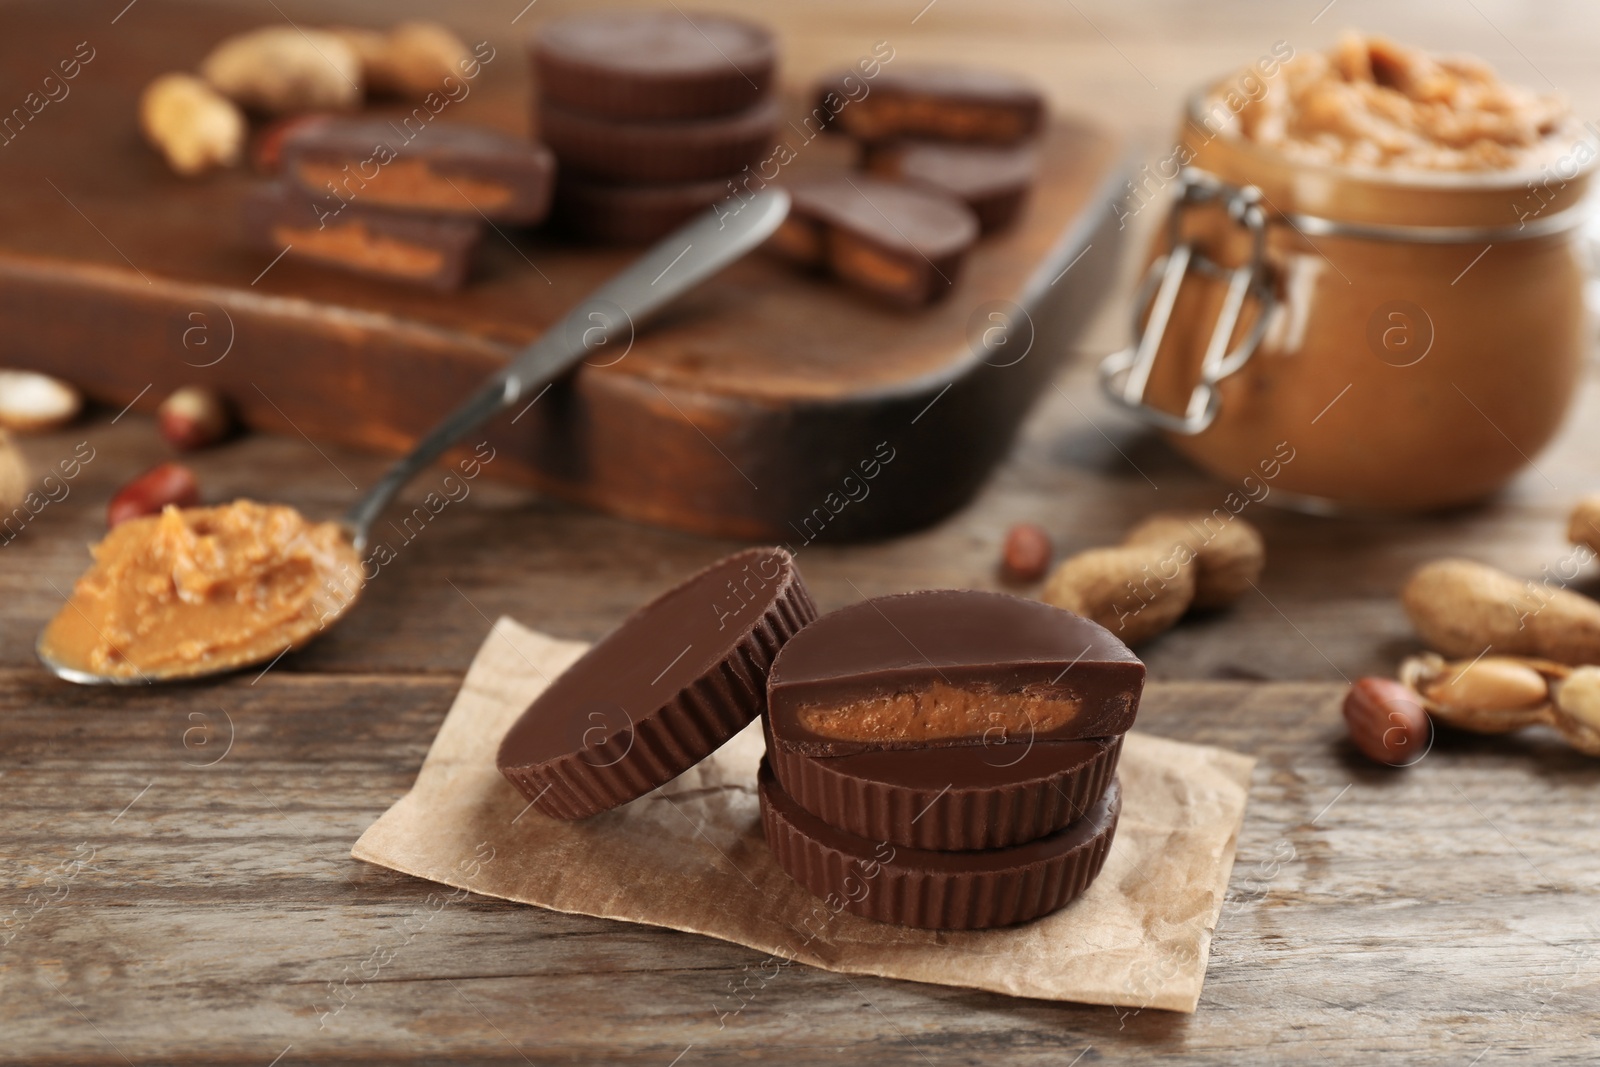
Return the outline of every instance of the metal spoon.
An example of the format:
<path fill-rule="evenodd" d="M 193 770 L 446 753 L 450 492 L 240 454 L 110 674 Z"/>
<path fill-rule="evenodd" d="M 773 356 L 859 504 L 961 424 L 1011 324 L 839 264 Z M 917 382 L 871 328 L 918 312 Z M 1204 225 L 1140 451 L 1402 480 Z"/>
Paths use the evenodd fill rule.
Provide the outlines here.
<path fill-rule="evenodd" d="M 731 209 L 714 208 L 660 241 L 640 259 L 607 282 L 518 354 L 390 468 L 368 492 L 349 509 L 342 523 L 357 554 L 366 549 L 372 525 L 409 481 L 471 431 L 562 375 L 589 352 L 628 333 L 679 295 L 744 256 L 774 232 L 789 212 L 789 194 L 777 188 L 758 192 Z M 45 651 L 42 631 L 35 650 L 42 663 L 60 678 L 76 683 L 124 685 L 186 680 L 234 671 L 272 659 L 274 654 L 185 667 L 126 677 L 101 674 L 53 660 Z M 342 617 L 356 598 L 350 597 L 317 631 Z"/>

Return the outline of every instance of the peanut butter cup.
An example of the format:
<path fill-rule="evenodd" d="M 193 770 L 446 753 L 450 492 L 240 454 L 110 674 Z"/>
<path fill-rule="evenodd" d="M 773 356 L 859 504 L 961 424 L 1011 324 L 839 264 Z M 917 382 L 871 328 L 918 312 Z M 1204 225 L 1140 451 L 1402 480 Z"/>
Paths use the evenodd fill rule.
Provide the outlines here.
<path fill-rule="evenodd" d="M 1009 847 L 1055 832 L 1086 813 L 1101 799 L 1116 769 L 1123 737 L 1097 739 L 873 751 L 834 757 L 810 757 L 773 743 L 768 732 L 768 760 L 781 787 L 800 807 L 838 829 L 868 839 L 922 849 L 952 851 Z"/>
<path fill-rule="evenodd" d="M 419 127 L 412 121 L 332 117 L 293 128 L 284 137 L 279 151 L 284 175 L 333 208 L 345 203 L 441 215 L 529 224 L 542 220 L 548 210 L 555 169 L 554 159 L 546 147 L 489 129 L 442 121 Z"/>
<path fill-rule="evenodd" d="M 484 228 L 480 220 L 445 216 L 410 215 L 335 201 L 331 206 L 284 182 L 263 182 L 250 191 L 243 204 L 243 221 L 249 241 L 264 251 L 368 276 L 446 290 L 459 289 L 466 280 Z"/>
<path fill-rule="evenodd" d="M 675 10 L 655 12 L 609 11 L 577 14 L 546 22 L 534 35 L 529 45 L 541 99 L 579 113 L 622 121 L 665 121 L 714 116 L 748 109 L 770 92 L 778 54 L 771 34 L 758 25 L 726 16 Z"/>
<path fill-rule="evenodd" d="M 1100 871 L 1110 848 L 1121 808 L 1121 787 L 1115 778 L 1086 814 L 1059 831 L 1018 846 L 970 851 L 935 851 L 903 847 L 847 833 L 802 809 L 779 785 L 765 760 L 758 779 L 764 834 L 777 862 L 795 881 L 833 906 L 881 922 L 931 929 L 976 929 L 1011 925 L 1035 919 L 1063 907 L 1086 890 Z"/>
<path fill-rule="evenodd" d="M 884 177 L 924 185 L 960 199 L 977 216 L 982 233 L 990 233 L 1009 227 L 1024 206 L 1036 173 L 1036 158 L 1031 147 L 954 144 L 926 141 L 898 141 L 864 146 L 863 166 L 871 173 Z"/>
<path fill-rule="evenodd" d="M 907 749 L 1107 738 L 1124 733 L 1134 722 L 1145 671 L 1142 662 L 1107 629 L 1072 613 L 1023 597 L 972 590 L 931 590 L 869 599 L 826 615 L 785 645 L 768 678 L 768 716 L 774 745 L 810 756 L 843 756 L 876 749 Z"/>
<path fill-rule="evenodd" d="M 668 122 L 629 122 L 595 117 L 545 101 L 538 110 L 539 136 L 559 157 L 563 170 L 595 179 L 629 183 L 681 183 L 729 176 L 771 152 L 781 113 L 776 101 L 768 100 L 733 115 Z"/>
<path fill-rule="evenodd" d="M 543 813 L 561 819 L 578 819 L 605 811 L 650 792 L 706 757 L 764 710 L 766 676 L 780 647 L 817 614 L 791 556 L 780 548 L 755 548 L 724 558 L 642 607 L 559 676 L 536 698 L 503 738 L 496 761 L 500 771 Z"/>
<path fill-rule="evenodd" d="M 866 94 L 838 109 L 829 128 L 839 130 L 861 141 L 879 141 L 905 137 L 996 144 L 1013 144 L 1033 136 L 1042 128 L 1046 109 L 1043 96 L 1030 82 L 1004 71 L 951 65 L 897 66 L 884 68 Z M 847 70 L 819 81 L 816 96 L 824 102 L 850 97 L 848 82 L 855 72 Z"/>
<path fill-rule="evenodd" d="M 767 244 L 769 250 L 800 265 L 824 271 L 892 303 L 915 308 L 946 296 L 957 280 L 966 254 L 979 234 L 978 220 L 964 204 L 949 195 L 861 175 L 797 183 L 791 187 L 792 203 L 790 214 Z"/>

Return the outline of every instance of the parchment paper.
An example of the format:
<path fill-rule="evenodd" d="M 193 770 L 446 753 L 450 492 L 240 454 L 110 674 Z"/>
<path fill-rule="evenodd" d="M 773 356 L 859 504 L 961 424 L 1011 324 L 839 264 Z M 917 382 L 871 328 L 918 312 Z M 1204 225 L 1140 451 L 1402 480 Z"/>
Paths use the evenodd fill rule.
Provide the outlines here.
<path fill-rule="evenodd" d="M 774 862 L 764 843 L 754 782 L 764 743 L 757 723 L 669 785 L 619 809 L 575 824 L 549 819 L 531 808 L 497 771 L 494 758 L 501 736 L 534 696 L 585 650 L 584 644 L 556 640 L 501 617 L 480 649 L 411 789 L 355 842 L 353 857 L 462 889 L 566 912 L 662 926 L 724 939 L 770 955 L 756 971 L 774 974 L 791 960 L 831 970 L 974 988 L 1027 997 L 1193 1012 L 1197 1005 L 1241 825 L 1253 760 L 1235 753 L 1130 733 L 1119 763 L 1125 805 L 1107 865 L 1089 891 L 1061 912 L 1019 927 L 975 932 L 933 932 L 894 927 L 838 911 L 797 885 Z"/>

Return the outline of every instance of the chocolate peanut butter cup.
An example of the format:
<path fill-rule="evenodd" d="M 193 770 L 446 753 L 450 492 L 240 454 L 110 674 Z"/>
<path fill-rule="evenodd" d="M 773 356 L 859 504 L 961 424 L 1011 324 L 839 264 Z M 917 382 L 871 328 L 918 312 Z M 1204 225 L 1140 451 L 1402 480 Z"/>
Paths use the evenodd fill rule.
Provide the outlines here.
<path fill-rule="evenodd" d="M 469 275 L 473 256 L 482 239 L 482 221 L 457 217 L 408 215 L 390 211 L 368 209 L 353 203 L 324 203 L 285 183 L 263 182 L 249 192 L 243 203 L 243 220 L 248 239 L 261 250 L 373 277 L 445 290 L 459 289 Z"/>
<path fill-rule="evenodd" d="M 731 181 L 724 179 L 664 185 L 634 185 L 592 181 L 581 176 L 564 173 L 558 179 L 550 223 L 565 232 L 583 239 L 607 244 L 643 244 L 657 240 L 716 203 L 732 195 Z"/>
<path fill-rule="evenodd" d="M 913 848 L 948 851 L 1010 847 L 1053 833 L 1084 815 L 1100 800 L 1115 772 L 1123 738 L 874 751 L 847 756 L 810 757 L 772 743 L 768 732 L 768 759 L 780 786 L 801 808 L 834 827 L 860 837 Z"/>
<path fill-rule="evenodd" d="M 978 220 L 966 206 L 950 195 L 860 175 L 798 183 L 790 187 L 792 202 L 789 215 L 767 243 L 766 248 L 794 263 L 827 273 L 890 302 L 909 307 L 926 305 L 948 294 L 958 278 L 967 253 L 979 234 Z"/>
<path fill-rule="evenodd" d="M 779 865 L 798 883 L 833 906 L 881 922 L 931 929 L 977 929 L 1011 925 L 1035 919 L 1063 907 L 1086 890 L 1100 872 L 1110 848 L 1121 808 L 1121 787 L 1115 778 L 1085 816 L 1054 833 L 1014 847 L 955 852 L 908 848 L 845 833 L 802 809 L 779 785 L 765 760 L 759 774 L 759 796 L 766 840 Z"/>
<path fill-rule="evenodd" d="M 439 121 L 420 126 L 413 119 L 389 120 L 331 117 L 290 130 L 279 148 L 283 174 L 311 194 L 334 206 L 347 203 L 440 215 L 528 224 L 542 220 L 548 210 L 555 170 L 554 158 L 544 146 L 485 128 Z"/>
<path fill-rule="evenodd" d="M 540 97 L 575 112 L 624 121 L 669 121 L 726 114 L 750 108 L 770 92 L 778 54 L 771 33 L 756 24 L 725 16 L 675 10 L 655 12 L 612 11 L 578 14 L 549 21 L 539 28 L 529 43 Z"/>
<path fill-rule="evenodd" d="M 781 548 L 755 548 L 722 559 L 641 608 L 558 677 L 531 704 L 503 738 L 496 762 L 503 775 L 542 813 L 561 819 L 578 819 L 605 811 L 650 792 L 703 759 L 763 712 L 765 678 L 780 647 L 817 614 L 791 556 Z"/>
<path fill-rule="evenodd" d="M 772 151 L 781 111 L 775 101 L 766 101 L 732 115 L 668 122 L 628 122 L 594 117 L 545 101 L 538 107 L 539 136 L 559 158 L 562 169 L 594 179 L 631 183 L 682 183 L 729 176 L 758 161 Z"/>
<path fill-rule="evenodd" d="M 882 177 L 923 185 L 958 198 L 971 209 L 979 221 L 981 233 L 992 233 L 1011 225 L 1024 206 L 1036 173 L 1036 156 L 1028 146 L 998 146 L 944 143 L 927 141 L 899 141 L 864 146 L 863 163 L 866 170 Z"/>
<path fill-rule="evenodd" d="M 973 590 L 932 590 L 869 599 L 823 616 L 786 645 L 767 679 L 769 727 L 774 746 L 813 756 L 843 756 L 876 749 L 912 749 L 1109 738 L 1126 732 L 1135 720 L 1145 672 L 1143 663 L 1107 629 L 1077 615 L 1027 598 Z"/>
<path fill-rule="evenodd" d="M 866 142 L 910 138 L 1011 145 L 1036 135 L 1043 124 L 1046 108 L 1042 94 L 1029 82 L 1005 71 L 950 65 L 898 66 L 883 69 L 864 96 L 850 91 L 853 69 L 820 80 L 816 90 L 820 105 L 832 114 L 831 101 L 848 100 L 837 108 L 829 127 Z"/>

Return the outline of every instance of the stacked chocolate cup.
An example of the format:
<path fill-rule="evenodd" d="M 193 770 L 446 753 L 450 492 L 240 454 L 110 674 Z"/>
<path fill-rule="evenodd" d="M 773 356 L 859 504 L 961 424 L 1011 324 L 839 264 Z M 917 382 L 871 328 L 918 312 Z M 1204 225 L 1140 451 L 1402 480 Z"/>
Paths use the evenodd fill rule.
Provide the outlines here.
<path fill-rule="evenodd" d="M 245 201 L 244 223 L 251 240 L 263 250 L 372 277 L 446 290 L 461 288 L 471 272 L 474 256 L 488 225 L 532 226 L 543 219 L 550 206 L 555 162 L 544 146 L 481 127 L 444 123 L 434 126 L 355 116 L 306 115 L 282 131 L 273 162 L 281 178 L 257 184 Z"/>
<path fill-rule="evenodd" d="M 717 562 L 640 609 L 563 673 L 530 705 L 502 741 L 496 764 L 535 808 L 556 819 L 585 819 L 645 795 L 694 766 L 764 712 L 768 754 L 759 771 L 759 802 L 767 841 L 778 864 L 797 882 L 838 909 L 893 924 L 940 929 L 973 929 L 1022 923 L 1061 908 L 1088 888 L 1105 862 L 1122 805 L 1115 772 L 1123 735 L 1135 719 L 1145 668 L 1108 630 L 1040 602 L 986 592 L 943 590 L 871 599 L 820 618 L 789 552 L 757 547 Z"/>
<path fill-rule="evenodd" d="M 1115 772 L 1123 735 L 1136 717 L 1144 666 L 1119 640 L 1093 622 L 1035 601 L 988 592 L 940 590 L 871 599 L 825 616 L 798 633 L 781 651 L 768 678 L 767 748 L 759 789 L 767 839 L 780 865 L 803 886 L 855 913 L 902 925 L 946 929 L 986 928 L 1024 922 L 1058 909 L 1082 893 L 1099 873 L 1111 844 L 1122 800 Z"/>
<path fill-rule="evenodd" d="M 678 11 L 585 13 L 546 22 L 530 42 L 537 92 L 535 107 L 539 134 L 561 162 L 553 221 L 577 237 L 609 243 L 645 243 L 656 239 L 731 193 L 746 169 L 771 151 L 781 112 L 772 94 L 777 52 L 770 32 L 736 18 Z"/>

